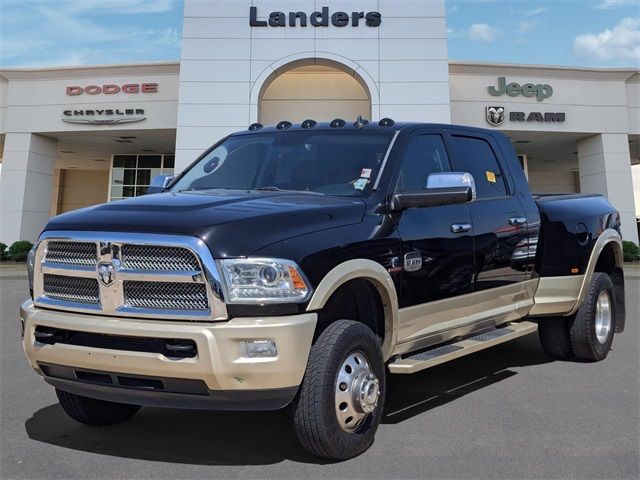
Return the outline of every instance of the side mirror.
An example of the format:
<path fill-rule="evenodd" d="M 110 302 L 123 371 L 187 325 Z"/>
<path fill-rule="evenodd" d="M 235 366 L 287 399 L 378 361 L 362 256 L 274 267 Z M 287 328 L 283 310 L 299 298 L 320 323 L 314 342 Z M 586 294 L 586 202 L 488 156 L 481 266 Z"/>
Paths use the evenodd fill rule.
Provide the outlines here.
<path fill-rule="evenodd" d="M 410 208 L 421 208 L 435 206 L 459 204 L 473 201 L 476 197 L 475 183 L 472 175 L 468 173 L 458 172 L 443 172 L 429 175 L 426 187 L 422 192 L 397 194 L 393 196 L 390 205 L 391 211 L 401 211 Z"/>
<path fill-rule="evenodd" d="M 145 192 L 147 194 L 159 193 L 165 190 L 166 188 L 171 182 L 175 177 L 175 175 L 157 175 L 152 179 L 150 184 Z"/>

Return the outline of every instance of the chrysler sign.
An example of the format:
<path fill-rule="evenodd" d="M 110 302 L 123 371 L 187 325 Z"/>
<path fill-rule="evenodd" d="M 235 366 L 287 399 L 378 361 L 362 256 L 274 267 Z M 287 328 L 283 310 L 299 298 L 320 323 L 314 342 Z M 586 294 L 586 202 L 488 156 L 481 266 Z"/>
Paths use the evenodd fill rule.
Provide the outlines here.
<path fill-rule="evenodd" d="M 135 109 L 102 108 L 98 109 L 64 110 L 62 120 L 67 123 L 78 124 L 103 125 L 112 125 L 128 123 L 133 123 L 142 121 L 146 118 L 144 109 Z"/>

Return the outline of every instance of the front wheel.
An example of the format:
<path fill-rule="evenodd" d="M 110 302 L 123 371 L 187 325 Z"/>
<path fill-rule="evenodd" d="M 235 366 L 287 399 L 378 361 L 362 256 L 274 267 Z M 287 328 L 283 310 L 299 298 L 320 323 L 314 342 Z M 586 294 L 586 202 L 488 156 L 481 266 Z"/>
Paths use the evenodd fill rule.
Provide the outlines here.
<path fill-rule="evenodd" d="M 56 394 L 60 404 L 65 413 L 75 420 L 86 425 L 97 426 L 107 426 L 127 420 L 137 413 L 140 408 L 140 405 L 134 405 L 105 401 L 82 396 L 56 389 Z"/>
<path fill-rule="evenodd" d="M 354 321 L 340 320 L 330 325 L 318 338 L 311 350 L 307 367 L 299 393 L 293 405 L 294 426 L 301 445 L 312 454 L 322 457 L 339 460 L 349 459 L 362 453 L 370 447 L 381 419 L 385 390 L 385 371 L 379 340 L 366 325 Z"/>

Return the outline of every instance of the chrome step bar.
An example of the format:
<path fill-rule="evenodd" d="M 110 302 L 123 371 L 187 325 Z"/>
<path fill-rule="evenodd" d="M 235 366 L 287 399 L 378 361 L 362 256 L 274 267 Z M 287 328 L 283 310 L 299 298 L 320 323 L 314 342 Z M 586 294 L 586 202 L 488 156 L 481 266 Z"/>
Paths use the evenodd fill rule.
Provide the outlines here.
<path fill-rule="evenodd" d="M 470 354 L 523 336 L 536 331 L 538 327 L 537 323 L 526 321 L 513 323 L 501 328 L 496 328 L 476 335 L 457 342 L 438 347 L 418 353 L 408 357 L 398 359 L 392 362 L 388 366 L 390 373 L 401 374 L 411 374 Z"/>

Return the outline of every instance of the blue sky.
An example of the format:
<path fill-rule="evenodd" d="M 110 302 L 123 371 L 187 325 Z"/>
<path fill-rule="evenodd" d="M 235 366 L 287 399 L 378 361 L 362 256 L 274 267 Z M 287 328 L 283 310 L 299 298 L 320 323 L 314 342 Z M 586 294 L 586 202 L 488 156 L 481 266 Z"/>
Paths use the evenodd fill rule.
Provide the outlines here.
<path fill-rule="evenodd" d="M 550 1 L 518 0 L 447 0 L 447 22 L 449 33 L 449 58 L 459 60 L 590 66 L 638 67 L 640 63 L 640 0 L 560 0 Z M 179 59 L 180 43 L 183 4 L 182 0 L 0 0 L 0 66 L 50 66 L 111 63 Z"/>

